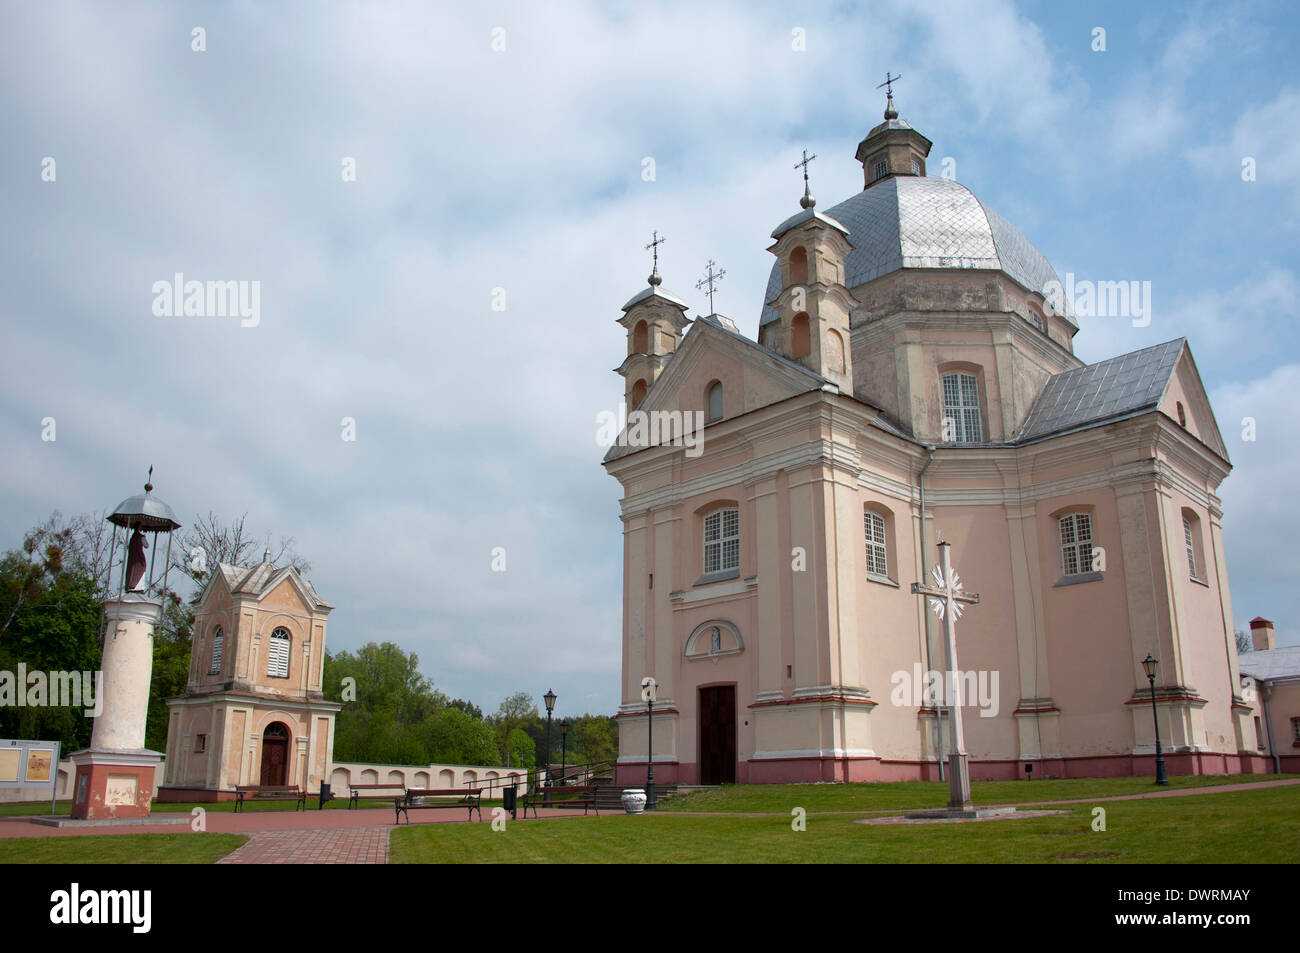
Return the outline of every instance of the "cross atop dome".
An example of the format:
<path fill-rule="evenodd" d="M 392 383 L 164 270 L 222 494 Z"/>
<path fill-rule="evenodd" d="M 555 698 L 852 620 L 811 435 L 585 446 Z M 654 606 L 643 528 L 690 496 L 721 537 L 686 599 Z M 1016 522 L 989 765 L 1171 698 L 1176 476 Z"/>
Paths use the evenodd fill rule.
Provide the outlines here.
<path fill-rule="evenodd" d="M 885 82 L 877 86 L 877 89 L 882 88 L 886 88 L 887 92 L 887 103 L 883 118 L 886 120 L 898 119 L 898 113 L 892 98 L 892 83 L 902 78 L 901 74 L 897 76 L 892 76 L 888 70 Z"/>

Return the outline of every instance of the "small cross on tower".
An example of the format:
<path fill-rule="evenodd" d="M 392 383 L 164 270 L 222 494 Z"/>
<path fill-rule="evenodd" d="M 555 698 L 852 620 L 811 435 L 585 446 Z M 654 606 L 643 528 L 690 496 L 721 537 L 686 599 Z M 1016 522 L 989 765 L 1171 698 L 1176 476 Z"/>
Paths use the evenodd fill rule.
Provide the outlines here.
<path fill-rule="evenodd" d="M 898 114 L 892 99 L 892 83 L 901 79 L 901 73 L 897 76 L 893 76 L 887 70 L 886 81 L 876 87 L 878 88 L 886 88 L 887 92 L 887 104 L 884 116 L 885 120 L 898 118 Z"/>
<path fill-rule="evenodd" d="M 940 562 L 933 570 L 934 586 L 912 583 L 910 592 L 928 597 L 930 606 L 943 621 L 947 654 L 947 685 L 951 686 L 952 751 L 949 758 L 950 797 L 949 810 L 972 811 L 969 775 L 962 726 L 960 680 L 955 643 L 955 623 L 962 613 L 962 606 L 979 604 L 979 594 L 964 591 L 960 578 L 950 565 L 950 543 L 940 541 L 938 545 Z"/>
<path fill-rule="evenodd" d="M 652 242 L 644 246 L 648 250 L 652 250 L 653 256 L 653 265 L 652 274 L 649 279 L 649 283 L 653 286 L 657 285 L 662 281 L 658 274 L 657 263 L 657 247 L 665 242 L 665 238 L 658 235 L 657 230 L 652 232 Z"/>
<path fill-rule="evenodd" d="M 714 296 L 716 283 L 726 274 L 725 269 L 720 269 L 716 272 L 713 270 L 716 263 L 711 258 L 708 262 L 706 277 L 695 284 L 697 289 L 704 289 L 707 285 L 707 293 L 709 297 L 709 306 L 711 314 L 716 313 L 714 307 Z"/>
<path fill-rule="evenodd" d="M 794 168 L 798 169 L 802 166 L 805 185 L 805 193 L 800 203 L 803 208 L 808 209 L 815 206 L 815 200 L 811 195 L 809 185 L 808 167 L 809 163 L 817 158 L 815 154 L 810 157 L 806 149 L 802 153 L 803 157 L 801 161 L 795 164 Z"/>

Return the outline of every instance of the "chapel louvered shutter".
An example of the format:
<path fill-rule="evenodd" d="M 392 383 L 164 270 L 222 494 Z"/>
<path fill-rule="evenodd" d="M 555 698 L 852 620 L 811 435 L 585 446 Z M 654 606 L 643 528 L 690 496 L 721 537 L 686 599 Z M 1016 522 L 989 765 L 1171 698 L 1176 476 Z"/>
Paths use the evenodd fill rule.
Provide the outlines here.
<path fill-rule="evenodd" d="M 289 633 L 283 629 L 276 629 L 271 636 L 268 652 L 268 675 L 274 677 L 289 677 L 289 659 L 291 640 Z"/>

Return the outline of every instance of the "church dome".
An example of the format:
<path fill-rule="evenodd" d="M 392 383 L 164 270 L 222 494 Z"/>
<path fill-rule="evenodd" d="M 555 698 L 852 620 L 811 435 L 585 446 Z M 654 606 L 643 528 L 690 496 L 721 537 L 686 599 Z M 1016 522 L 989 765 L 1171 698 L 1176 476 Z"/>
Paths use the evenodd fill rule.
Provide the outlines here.
<path fill-rule="evenodd" d="M 1029 290 L 1041 294 L 1058 276 L 1045 256 L 1013 225 L 979 201 L 969 189 L 948 178 L 905 175 L 892 175 L 826 211 L 827 215 L 846 228 L 853 248 L 845 260 L 845 286 L 850 289 L 902 268 L 1000 270 Z M 769 279 L 761 325 L 780 320 L 777 310 L 770 305 L 782 292 L 780 265 L 775 263 Z"/>

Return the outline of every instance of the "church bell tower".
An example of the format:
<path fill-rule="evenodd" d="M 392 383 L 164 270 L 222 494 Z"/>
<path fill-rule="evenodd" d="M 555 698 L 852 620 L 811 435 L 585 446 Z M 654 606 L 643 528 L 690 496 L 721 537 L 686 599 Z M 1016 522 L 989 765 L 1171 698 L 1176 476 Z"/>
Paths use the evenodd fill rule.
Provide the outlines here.
<path fill-rule="evenodd" d="M 622 309 L 625 314 L 617 321 L 627 329 L 628 352 L 624 361 L 615 371 L 625 378 L 625 402 L 628 413 L 637 408 L 678 347 L 684 330 L 689 323 L 685 313 L 688 307 L 685 302 L 661 288 L 662 280 L 657 268 L 657 247 L 665 240 L 655 232 L 651 243 L 645 247 L 654 251 L 653 273 L 647 279 L 649 287 L 630 299 Z"/>

